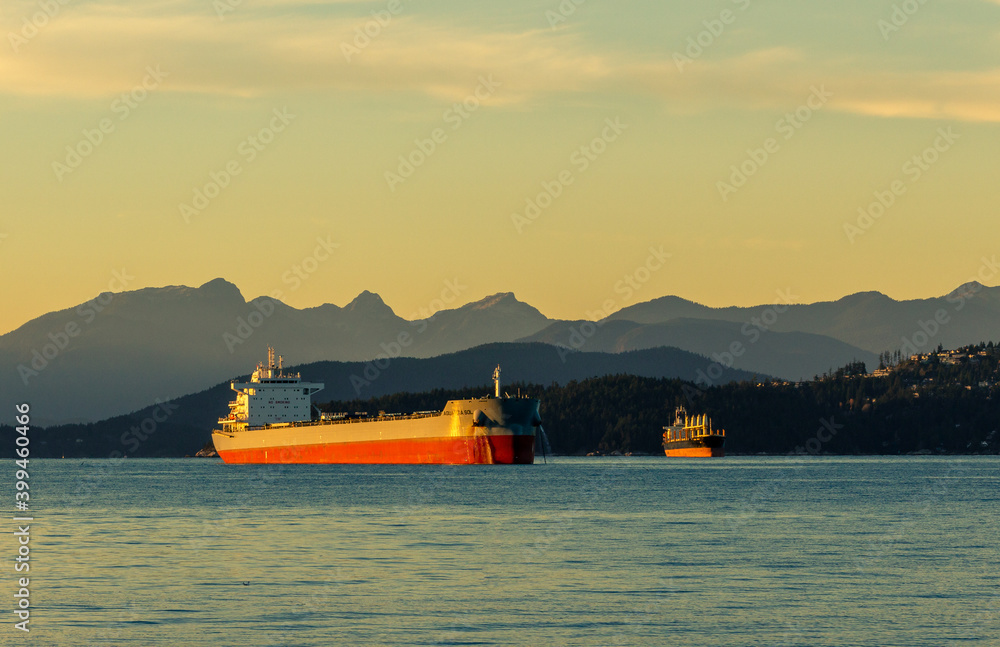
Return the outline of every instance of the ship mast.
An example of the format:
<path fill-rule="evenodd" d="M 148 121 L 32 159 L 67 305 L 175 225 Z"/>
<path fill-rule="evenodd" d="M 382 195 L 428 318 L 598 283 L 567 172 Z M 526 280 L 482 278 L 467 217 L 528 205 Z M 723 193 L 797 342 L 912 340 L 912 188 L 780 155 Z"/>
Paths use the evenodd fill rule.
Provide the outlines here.
<path fill-rule="evenodd" d="M 500 399 L 500 384 L 499 380 L 500 372 L 500 367 L 498 364 L 493 374 L 493 378 L 495 385 L 495 397 Z"/>

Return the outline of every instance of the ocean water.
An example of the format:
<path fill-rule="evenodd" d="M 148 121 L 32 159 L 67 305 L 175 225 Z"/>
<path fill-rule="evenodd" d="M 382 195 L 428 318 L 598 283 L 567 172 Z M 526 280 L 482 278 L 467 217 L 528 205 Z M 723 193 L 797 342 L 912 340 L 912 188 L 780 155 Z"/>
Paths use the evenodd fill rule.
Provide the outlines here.
<path fill-rule="evenodd" d="M 0 644 L 75 645 L 752 645 L 923 646 L 1000 644 L 1000 516 L 997 457 L 804 458 L 754 457 L 703 459 L 557 457 L 532 466 L 233 466 L 207 459 L 90 461 L 31 460 L 31 632 L 27 637 L 13 628 L 14 541 L 3 541 L 4 616 Z"/>

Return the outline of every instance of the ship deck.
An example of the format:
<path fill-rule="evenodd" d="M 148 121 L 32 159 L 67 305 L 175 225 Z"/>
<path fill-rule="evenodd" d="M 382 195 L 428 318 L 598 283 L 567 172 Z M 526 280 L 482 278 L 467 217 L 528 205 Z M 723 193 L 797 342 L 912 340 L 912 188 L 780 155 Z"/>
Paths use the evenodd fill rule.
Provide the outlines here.
<path fill-rule="evenodd" d="M 273 423 L 262 425 L 244 426 L 239 429 L 226 429 L 224 425 L 222 430 L 216 430 L 217 433 L 239 433 L 245 431 L 253 431 L 299 427 L 306 427 L 378 422 L 416 420 L 426 418 L 439 417 L 450 412 L 439 411 L 435 412 L 417 412 L 409 414 L 389 414 L 378 416 L 363 416 L 280 423 Z"/>

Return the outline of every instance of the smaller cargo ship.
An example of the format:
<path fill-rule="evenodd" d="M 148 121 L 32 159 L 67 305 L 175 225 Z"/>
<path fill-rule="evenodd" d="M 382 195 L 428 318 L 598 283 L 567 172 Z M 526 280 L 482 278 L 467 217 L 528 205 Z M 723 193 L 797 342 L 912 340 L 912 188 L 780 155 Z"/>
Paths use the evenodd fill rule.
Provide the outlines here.
<path fill-rule="evenodd" d="M 689 416 L 683 406 L 678 406 L 675 411 L 675 420 L 673 425 L 663 427 L 663 444 L 666 456 L 695 457 L 721 457 L 725 455 L 723 447 L 725 439 L 725 430 L 712 430 L 710 420 L 707 415 Z"/>

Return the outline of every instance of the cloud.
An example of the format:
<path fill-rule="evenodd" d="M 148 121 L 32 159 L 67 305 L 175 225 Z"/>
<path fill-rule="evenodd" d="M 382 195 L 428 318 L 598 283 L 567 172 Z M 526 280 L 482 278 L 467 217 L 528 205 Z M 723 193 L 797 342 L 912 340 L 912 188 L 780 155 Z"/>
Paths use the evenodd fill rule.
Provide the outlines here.
<path fill-rule="evenodd" d="M 833 95 L 824 110 L 883 117 L 926 119 L 945 119 L 980 122 L 1000 122 L 1000 68 L 972 71 L 919 70 L 915 71 L 881 72 L 872 62 L 850 57 L 832 57 L 820 62 L 794 50 L 777 48 L 752 52 L 721 61 L 699 62 L 701 69 L 692 69 L 680 76 L 662 77 L 660 91 L 666 96 L 681 96 L 690 108 L 703 109 L 737 105 L 749 109 L 793 110 L 807 98 L 813 87 L 822 87 Z"/>
<path fill-rule="evenodd" d="M 478 75 L 492 75 L 502 86 L 488 101 L 496 105 L 525 106 L 553 97 L 654 96 L 671 111 L 688 114 L 713 108 L 790 111 L 806 99 L 812 86 L 822 84 L 835 95 L 825 109 L 872 116 L 1000 122 L 1000 68 L 982 71 L 930 71 L 880 72 L 873 62 L 832 54 L 824 59 L 792 48 L 762 47 L 724 58 L 698 59 L 681 73 L 669 57 L 656 58 L 636 52 L 602 49 L 573 29 L 510 31 L 482 29 L 417 15 L 418 6 L 403 2 L 403 10 L 384 26 L 373 22 L 370 12 L 384 8 L 385 2 L 296 2 L 238 3 L 221 21 L 209 2 L 162 0 L 154 4 L 69 3 L 16 52 L 0 48 L 0 92 L 17 95 L 75 98 L 112 97 L 139 83 L 147 66 L 159 66 L 170 75 L 160 91 L 248 97 L 308 91 L 422 95 L 445 101 L 460 101 L 476 87 Z M 27 16 L 37 5 L 21 3 L 16 6 Z M 15 30 L 19 21 L 6 21 Z"/>
<path fill-rule="evenodd" d="M 317 89 L 378 92 L 413 92 L 461 100 L 475 87 L 477 75 L 493 73 L 506 88 L 499 101 L 518 102 L 543 91 L 584 91 L 596 81 L 614 72 L 602 56 L 583 53 L 565 45 L 566 38 L 535 33 L 480 32 L 399 14 L 373 38 L 362 35 L 366 25 L 374 32 L 370 11 L 359 16 L 315 15 L 305 12 L 265 16 L 241 5 L 222 22 L 202 5 L 199 11 L 176 11 L 182 2 L 163 2 L 159 11 L 142 11 L 130 6 L 90 4 L 56 14 L 35 36 L 0 53 L 0 87 L 9 94 L 90 98 L 117 93 L 134 86 L 146 65 L 159 65 L 172 76 L 165 90 L 243 96 Z"/>

